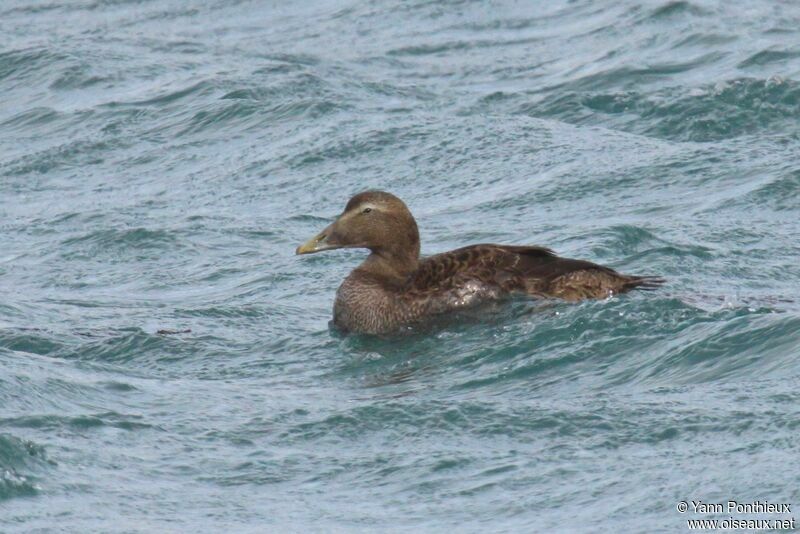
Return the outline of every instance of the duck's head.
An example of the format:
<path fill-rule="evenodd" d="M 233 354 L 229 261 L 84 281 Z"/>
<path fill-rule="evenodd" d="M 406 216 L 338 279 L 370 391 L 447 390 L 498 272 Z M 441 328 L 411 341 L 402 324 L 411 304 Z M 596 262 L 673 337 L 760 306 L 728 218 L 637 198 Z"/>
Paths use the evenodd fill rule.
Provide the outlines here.
<path fill-rule="evenodd" d="M 412 259 L 415 263 L 419 256 L 419 236 L 416 222 L 404 202 L 392 194 L 381 191 L 366 191 L 352 196 L 341 215 L 331 224 L 314 237 L 296 249 L 296 254 L 307 254 L 341 248 L 367 248 L 377 255 L 389 258 L 401 256 L 408 260 Z"/>

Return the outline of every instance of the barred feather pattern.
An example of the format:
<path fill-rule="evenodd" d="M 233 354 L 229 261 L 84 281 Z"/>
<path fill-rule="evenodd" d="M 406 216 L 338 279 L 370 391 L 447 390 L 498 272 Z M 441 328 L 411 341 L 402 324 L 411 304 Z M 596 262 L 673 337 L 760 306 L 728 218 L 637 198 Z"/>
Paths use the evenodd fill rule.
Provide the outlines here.
<path fill-rule="evenodd" d="M 488 244 L 479 244 L 420 259 L 418 269 L 401 283 L 386 279 L 374 273 L 357 268 L 345 280 L 338 290 L 334 306 L 334 324 L 343 330 L 367 333 L 389 333 L 403 326 L 415 324 L 431 316 L 457 311 L 520 294 L 542 298 L 557 298 L 570 301 L 605 298 L 634 289 L 654 289 L 664 282 L 659 278 L 623 275 L 610 268 L 585 261 L 559 257 L 549 249 L 531 246 L 511 246 Z"/>

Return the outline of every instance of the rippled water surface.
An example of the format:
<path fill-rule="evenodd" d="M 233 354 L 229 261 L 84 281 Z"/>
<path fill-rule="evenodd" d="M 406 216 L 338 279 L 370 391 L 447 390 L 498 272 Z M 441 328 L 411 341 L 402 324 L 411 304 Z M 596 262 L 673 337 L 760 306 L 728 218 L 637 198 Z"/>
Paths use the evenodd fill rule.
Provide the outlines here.
<path fill-rule="evenodd" d="M 800 4 L 786 1 L 598 2 L 342 1 L 4 0 L 0 10 L 0 532 L 531 531 L 685 531 L 678 501 L 766 500 L 800 507 Z M 342 278 L 365 254 L 355 249 L 297 258 L 293 249 L 337 215 L 350 195 L 365 188 L 389 189 L 407 202 L 419 221 L 425 254 L 476 242 L 538 244 L 629 272 L 664 276 L 669 284 L 661 290 L 578 304 L 518 302 L 492 317 L 393 339 L 342 336 L 328 329 L 333 295 Z"/>

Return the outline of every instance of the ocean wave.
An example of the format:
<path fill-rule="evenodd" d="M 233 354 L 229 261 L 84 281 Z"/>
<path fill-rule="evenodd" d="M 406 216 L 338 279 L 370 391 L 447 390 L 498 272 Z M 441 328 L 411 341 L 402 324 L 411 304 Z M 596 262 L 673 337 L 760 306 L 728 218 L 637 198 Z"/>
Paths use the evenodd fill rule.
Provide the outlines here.
<path fill-rule="evenodd" d="M 0 501 L 18 497 L 34 496 L 41 490 L 36 473 L 41 472 L 45 467 L 55 464 L 48 459 L 42 446 L 6 433 L 0 433 Z"/>
<path fill-rule="evenodd" d="M 0 426 L 5 427 L 35 429 L 45 431 L 67 430 L 72 431 L 83 431 L 103 427 L 108 427 L 131 431 L 145 430 L 149 429 L 162 430 L 158 426 L 144 422 L 142 416 L 130 414 L 122 414 L 114 412 L 107 412 L 89 415 L 76 415 L 72 416 L 52 415 L 21 416 L 13 418 L 0 418 Z"/>
<path fill-rule="evenodd" d="M 693 89 L 673 88 L 650 93 L 629 92 L 575 91 L 569 89 L 535 103 L 519 105 L 517 112 L 535 116 L 556 118 L 574 124 L 601 124 L 631 132 L 670 140 L 708 142 L 755 134 L 777 129 L 800 117 L 800 85 L 793 81 L 776 78 L 764 79 L 741 78 Z"/>
<path fill-rule="evenodd" d="M 123 248 L 128 247 L 148 248 L 149 247 L 161 247 L 166 244 L 170 245 L 174 245 L 176 240 L 174 236 L 165 230 L 152 230 L 144 228 L 131 228 L 125 229 L 98 230 L 84 235 L 67 239 L 62 244 L 67 247 L 88 243 L 99 247 L 118 246 Z"/>
<path fill-rule="evenodd" d="M 798 3 L 672 1 L 607 3 L 578 0 L 553 3 L 449 1 L 309 2 L 86 0 L 0 1 L 0 83 L 6 105 L 0 108 L 0 275 L 5 289 L 0 311 L 0 504 L 16 530 L 113 531 L 125 523 L 146 530 L 179 530 L 244 531 L 270 527 L 314 531 L 393 528 L 402 531 L 464 529 L 501 531 L 675 529 L 680 518 L 664 510 L 664 487 L 680 499 L 716 480 L 703 499 L 730 498 L 725 488 L 747 488 L 746 499 L 800 500 L 792 464 L 797 429 L 800 313 L 798 125 L 800 111 Z M 549 245 L 559 254 L 667 280 L 660 289 L 577 303 L 522 298 L 421 325 L 397 337 L 344 335 L 329 326 L 337 286 L 368 253 L 353 249 L 297 258 L 294 248 L 337 216 L 349 196 L 368 187 L 392 191 L 406 201 L 419 221 L 424 255 L 481 242 Z"/>
<path fill-rule="evenodd" d="M 446 327 L 433 332 L 437 339 L 459 348 L 451 351 L 429 338 L 433 334 L 426 330 L 417 337 L 405 338 L 402 351 L 395 350 L 387 340 L 347 340 L 348 351 L 360 356 L 336 371 L 354 379 L 365 387 L 388 387 L 387 395 L 418 390 L 420 380 L 446 373 L 454 391 L 481 389 L 487 395 L 554 387 L 586 381 L 593 388 L 605 388 L 684 384 L 743 379 L 756 369 L 770 369 L 769 373 L 777 373 L 797 356 L 798 315 L 778 302 L 730 303 L 727 298 L 717 296 L 695 297 L 689 302 L 675 296 L 679 292 L 667 286 L 661 290 L 674 296 L 625 295 L 601 302 L 570 306 L 555 302 L 532 304 L 521 301 L 511 308 L 498 312 L 495 323 L 483 315 L 480 323 Z M 436 358 L 414 356 L 432 353 Z"/>
<path fill-rule="evenodd" d="M 21 129 L 39 125 L 45 125 L 57 120 L 61 117 L 61 114 L 51 108 L 43 107 L 35 107 L 13 115 L 0 123 L 0 127 L 11 129 Z"/>
<path fill-rule="evenodd" d="M 16 158 L 3 165 L 2 175 L 10 178 L 46 174 L 53 171 L 72 169 L 78 169 L 85 171 L 86 167 L 102 165 L 110 152 L 118 148 L 129 146 L 129 143 L 115 140 L 82 139 L 67 142 Z"/>
<path fill-rule="evenodd" d="M 7 82 L 13 82 L 12 87 L 30 78 L 32 74 L 45 71 L 69 58 L 66 54 L 52 51 L 48 48 L 42 47 L 33 47 L 24 49 L 11 50 L 0 53 L 0 80 Z"/>
<path fill-rule="evenodd" d="M 739 203 L 750 204 L 775 210 L 777 212 L 794 212 L 800 210 L 800 197 L 797 193 L 800 189 L 800 170 L 789 167 L 767 182 L 746 195 L 738 201 Z"/>

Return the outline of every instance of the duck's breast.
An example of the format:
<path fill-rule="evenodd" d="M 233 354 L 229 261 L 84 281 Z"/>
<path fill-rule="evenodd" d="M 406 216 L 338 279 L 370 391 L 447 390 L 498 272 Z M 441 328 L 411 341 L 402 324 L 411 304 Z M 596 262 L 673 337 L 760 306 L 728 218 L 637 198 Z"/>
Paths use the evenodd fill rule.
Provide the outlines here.
<path fill-rule="evenodd" d="M 334 324 L 337 328 L 347 331 L 361 333 L 385 333 L 396 329 L 404 324 L 413 320 L 404 303 L 395 292 L 370 278 L 351 274 L 346 278 L 337 291 L 333 311 Z"/>

